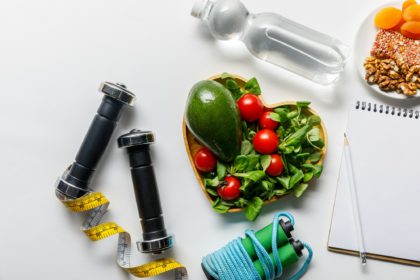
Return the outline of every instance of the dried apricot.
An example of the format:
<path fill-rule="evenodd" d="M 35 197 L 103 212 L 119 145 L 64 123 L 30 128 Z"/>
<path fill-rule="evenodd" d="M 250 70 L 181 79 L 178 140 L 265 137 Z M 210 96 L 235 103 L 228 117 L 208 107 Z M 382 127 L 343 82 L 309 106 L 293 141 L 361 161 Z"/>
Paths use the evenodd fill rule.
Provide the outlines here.
<path fill-rule="evenodd" d="M 406 22 L 401 18 L 400 22 L 395 26 L 389 30 L 400 32 L 401 26 Z"/>
<path fill-rule="evenodd" d="M 384 29 L 390 29 L 396 26 L 400 23 L 402 16 L 402 11 L 396 8 L 392 7 L 388 7 L 380 10 L 376 15 L 374 21 L 375 25 L 379 28 Z"/>
<path fill-rule="evenodd" d="M 420 22 L 418 21 L 411 21 L 404 23 L 401 27 L 401 33 L 405 36 L 409 38 L 417 40 L 420 39 Z"/>
<path fill-rule="evenodd" d="M 409 21 L 420 21 L 420 5 L 418 4 L 413 4 L 415 5 L 411 5 L 405 9 L 403 15 L 403 19 L 408 22 Z"/>
<path fill-rule="evenodd" d="M 407 0 L 403 3 L 402 8 L 403 12 L 406 8 L 414 4 L 416 4 L 418 3 L 414 0 Z"/>

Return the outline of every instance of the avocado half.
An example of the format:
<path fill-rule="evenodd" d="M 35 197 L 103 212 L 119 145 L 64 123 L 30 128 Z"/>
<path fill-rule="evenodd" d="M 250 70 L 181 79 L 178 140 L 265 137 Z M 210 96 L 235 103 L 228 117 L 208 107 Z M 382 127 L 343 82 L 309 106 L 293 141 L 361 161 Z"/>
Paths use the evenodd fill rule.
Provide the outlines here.
<path fill-rule="evenodd" d="M 185 116 L 187 125 L 190 131 L 201 143 L 212 151 L 221 161 L 228 162 L 232 161 L 240 152 L 241 144 L 241 136 L 242 132 L 240 114 L 236 103 L 230 91 L 221 84 L 217 82 L 209 80 L 204 80 L 195 84 L 190 91 L 187 102 Z"/>

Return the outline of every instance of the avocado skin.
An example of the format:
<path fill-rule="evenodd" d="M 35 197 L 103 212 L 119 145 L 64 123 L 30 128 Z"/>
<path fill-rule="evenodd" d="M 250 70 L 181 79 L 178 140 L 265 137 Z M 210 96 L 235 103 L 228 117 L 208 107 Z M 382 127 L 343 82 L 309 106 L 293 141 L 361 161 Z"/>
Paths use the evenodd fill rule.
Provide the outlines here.
<path fill-rule="evenodd" d="M 201 143 L 212 151 L 221 161 L 228 162 L 232 161 L 240 152 L 241 144 L 241 121 L 239 111 L 231 92 L 218 82 L 208 80 L 204 80 L 195 84 L 190 91 L 186 107 L 186 124 L 191 132 Z"/>

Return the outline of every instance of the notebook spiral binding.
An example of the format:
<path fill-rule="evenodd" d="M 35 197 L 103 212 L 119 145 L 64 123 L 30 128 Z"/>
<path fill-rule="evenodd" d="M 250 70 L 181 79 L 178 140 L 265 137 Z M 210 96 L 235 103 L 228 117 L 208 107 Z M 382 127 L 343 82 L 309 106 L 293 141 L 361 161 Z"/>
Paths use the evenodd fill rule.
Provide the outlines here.
<path fill-rule="evenodd" d="M 378 105 L 374 103 L 357 101 L 356 104 L 355 108 L 359 110 L 364 110 L 371 111 L 383 114 L 388 114 L 405 117 L 419 119 L 420 117 L 420 113 L 419 111 L 415 111 L 411 109 L 409 111 L 407 108 L 403 108 L 386 105 Z"/>

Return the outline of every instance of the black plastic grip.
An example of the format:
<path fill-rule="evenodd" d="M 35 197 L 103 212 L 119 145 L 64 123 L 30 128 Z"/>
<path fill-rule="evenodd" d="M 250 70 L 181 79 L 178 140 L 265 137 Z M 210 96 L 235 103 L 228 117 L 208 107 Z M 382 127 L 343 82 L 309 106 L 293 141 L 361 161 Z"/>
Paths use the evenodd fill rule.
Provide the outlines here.
<path fill-rule="evenodd" d="M 115 127 L 117 123 L 97 114 L 93 120 L 89 129 L 77 154 L 75 161 L 79 164 L 89 169 L 94 170 L 103 154 L 109 142 Z"/>
<path fill-rule="evenodd" d="M 67 182 L 72 184 L 82 190 L 76 195 L 79 197 L 85 194 L 88 188 L 89 181 L 108 145 L 121 114 L 124 104 L 108 96 L 104 96 L 95 116 L 88 130 L 76 156 L 75 161 L 72 165 L 65 179 Z"/>
<path fill-rule="evenodd" d="M 130 161 L 131 173 L 138 210 L 139 216 L 140 217 L 143 230 L 143 236 L 145 240 L 158 239 L 166 236 L 167 234 L 165 228 L 157 183 L 149 152 L 149 145 L 145 145 L 141 146 L 129 147 L 128 150 Z"/>

